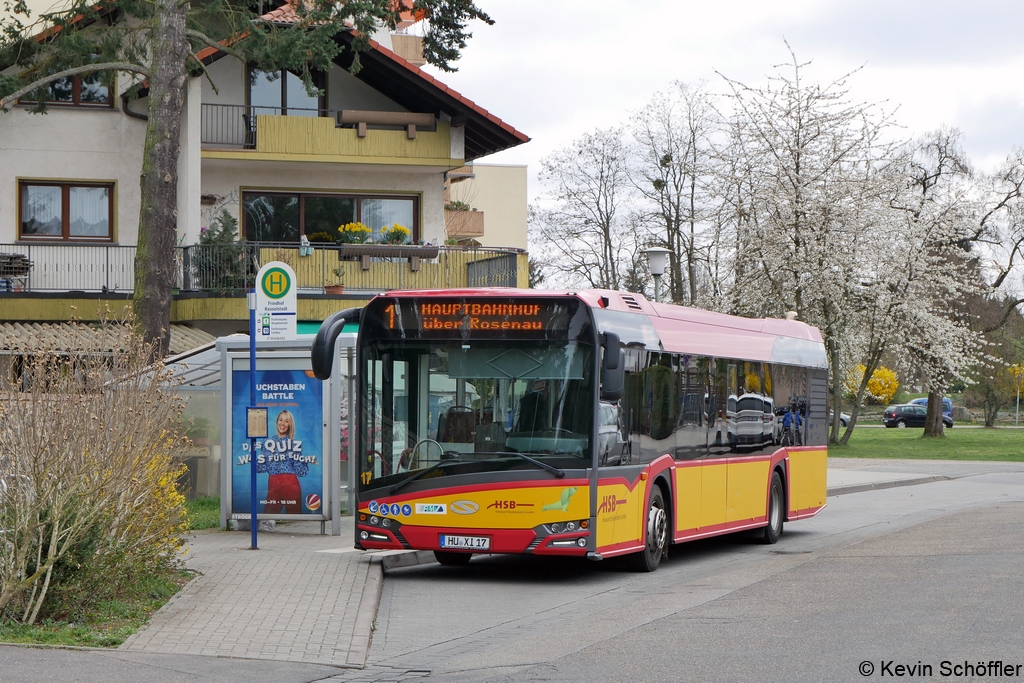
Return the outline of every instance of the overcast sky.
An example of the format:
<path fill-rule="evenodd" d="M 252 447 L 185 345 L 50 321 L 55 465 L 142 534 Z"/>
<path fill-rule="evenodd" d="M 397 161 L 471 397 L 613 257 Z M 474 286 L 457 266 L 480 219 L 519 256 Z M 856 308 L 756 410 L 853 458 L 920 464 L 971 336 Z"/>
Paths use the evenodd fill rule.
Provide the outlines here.
<path fill-rule="evenodd" d="M 978 168 L 986 169 L 999 163 L 1013 146 L 1024 142 L 1024 2 L 1005 0 L 724 0 L 697 2 L 646 0 L 476 0 L 497 22 L 492 26 L 475 23 L 472 38 L 454 75 L 434 71 L 441 80 L 533 138 L 528 144 L 485 158 L 480 163 L 529 164 L 530 201 L 541 189 L 536 180 L 540 159 L 585 132 L 624 122 L 658 90 L 666 89 L 673 80 L 705 81 L 717 92 L 724 88 L 717 72 L 750 85 L 762 85 L 776 64 L 789 60 L 786 39 L 801 61 L 814 60 L 808 75 L 823 83 L 863 66 L 849 84 L 856 99 L 884 103 L 911 136 L 945 125 L 962 129 L 966 148 Z"/>

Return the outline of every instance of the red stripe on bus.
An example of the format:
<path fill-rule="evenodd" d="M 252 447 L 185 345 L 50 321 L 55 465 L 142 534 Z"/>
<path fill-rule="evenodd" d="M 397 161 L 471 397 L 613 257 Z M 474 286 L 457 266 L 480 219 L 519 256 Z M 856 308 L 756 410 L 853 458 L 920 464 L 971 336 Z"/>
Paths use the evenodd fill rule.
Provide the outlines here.
<path fill-rule="evenodd" d="M 674 534 L 673 541 L 678 543 L 707 537 L 720 535 L 755 528 L 759 528 L 765 526 L 767 518 L 756 518 L 752 521 L 732 522 L 706 526 L 698 529 L 690 529 Z"/>
<path fill-rule="evenodd" d="M 789 513 L 787 520 L 792 521 L 809 518 L 814 516 L 828 505 L 827 504 L 818 507 L 808 508 Z"/>
<path fill-rule="evenodd" d="M 483 491 L 502 491 L 512 489 L 547 487 L 589 486 L 589 479 L 562 479 L 560 480 L 546 481 L 542 480 L 534 481 L 502 482 L 446 487 L 392 496 L 386 496 L 372 499 L 382 503 L 402 502 L 418 499 Z M 359 507 L 360 512 L 368 512 L 369 502 L 360 502 Z"/>
<path fill-rule="evenodd" d="M 610 557 L 637 551 L 643 549 L 644 545 L 635 541 L 626 541 L 621 543 L 605 545 L 598 548 L 596 551 L 604 557 Z"/>

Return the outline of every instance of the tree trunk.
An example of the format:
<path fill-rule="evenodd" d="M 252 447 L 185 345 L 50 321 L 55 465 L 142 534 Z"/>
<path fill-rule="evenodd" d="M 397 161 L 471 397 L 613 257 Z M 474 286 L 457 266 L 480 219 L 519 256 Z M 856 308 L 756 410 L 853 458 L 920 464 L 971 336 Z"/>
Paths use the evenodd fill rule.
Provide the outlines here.
<path fill-rule="evenodd" d="M 830 364 L 833 377 L 830 406 L 833 412 L 829 427 L 828 444 L 838 444 L 841 425 L 840 421 L 843 387 L 839 378 L 840 364 L 840 354 L 839 345 L 830 337 L 827 343 Z"/>
<path fill-rule="evenodd" d="M 944 437 L 944 427 L 942 419 L 942 393 L 930 388 L 928 396 L 927 412 L 924 433 L 924 437 Z"/>
<path fill-rule="evenodd" d="M 177 167 L 179 155 L 181 120 L 184 107 L 186 76 L 185 64 L 190 51 L 186 36 L 186 17 L 190 5 L 174 0 L 157 0 L 154 6 L 156 26 L 152 34 L 152 75 L 149 81 L 149 110 L 141 179 L 141 199 L 133 307 L 137 323 L 141 328 L 144 340 L 155 345 L 155 353 L 162 357 L 168 353 L 170 337 L 170 312 L 174 273 L 174 252 L 177 222 Z"/>

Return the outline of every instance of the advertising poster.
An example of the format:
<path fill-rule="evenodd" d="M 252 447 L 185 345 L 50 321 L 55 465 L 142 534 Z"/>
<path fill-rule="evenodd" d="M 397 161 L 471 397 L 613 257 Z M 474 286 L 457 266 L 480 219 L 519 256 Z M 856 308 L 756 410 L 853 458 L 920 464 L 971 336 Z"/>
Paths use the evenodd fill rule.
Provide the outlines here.
<path fill-rule="evenodd" d="M 323 396 L 322 383 L 304 370 L 256 370 L 256 405 L 268 407 L 268 439 L 256 439 L 258 513 L 276 515 L 323 515 Z M 249 371 L 234 370 L 232 380 L 232 463 L 231 468 L 232 514 L 248 514 L 250 510 L 250 442 L 246 437 L 246 408 L 249 403 Z"/>

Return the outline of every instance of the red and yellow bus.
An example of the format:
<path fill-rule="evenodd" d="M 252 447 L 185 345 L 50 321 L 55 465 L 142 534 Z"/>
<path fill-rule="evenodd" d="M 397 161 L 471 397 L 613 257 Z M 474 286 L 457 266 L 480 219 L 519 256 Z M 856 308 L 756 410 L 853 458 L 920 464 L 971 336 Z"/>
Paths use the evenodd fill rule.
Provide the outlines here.
<path fill-rule="evenodd" d="M 641 295 L 599 290 L 567 292 L 496 289 L 390 292 L 372 299 L 365 308 L 341 311 L 323 323 L 312 351 L 314 373 L 329 377 L 337 334 L 346 322 L 359 321 L 357 431 L 349 454 L 358 460 L 356 547 L 363 549 L 421 549 L 434 551 L 441 564 L 465 564 L 476 552 L 585 556 L 595 560 L 626 555 L 637 570 L 654 571 L 671 543 L 760 528 L 765 542 L 775 543 L 786 522 L 816 515 L 826 504 L 827 361 L 819 330 L 797 321 L 743 318 L 648 301 Z"/>

